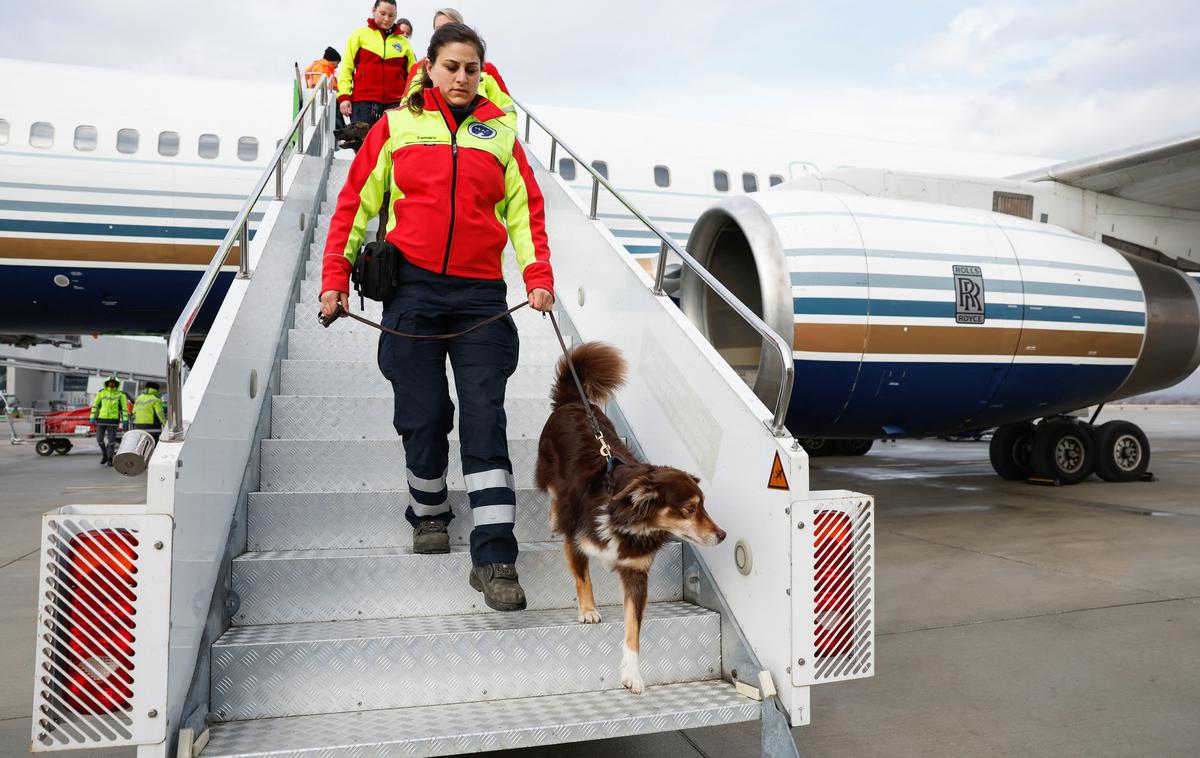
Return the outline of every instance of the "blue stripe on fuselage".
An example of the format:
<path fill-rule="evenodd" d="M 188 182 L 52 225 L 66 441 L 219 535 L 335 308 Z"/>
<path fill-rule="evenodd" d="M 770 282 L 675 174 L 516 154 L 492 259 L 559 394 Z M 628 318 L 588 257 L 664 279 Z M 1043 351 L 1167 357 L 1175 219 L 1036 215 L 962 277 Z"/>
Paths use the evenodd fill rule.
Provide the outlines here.
<path fill-rule="evenodd" d="M 794 314 L 930 318 L 955 318 L 955 305 L 953 301 L 943 302 L 844 298 L 793 298 Z M 989 304 L 985 306 L 986 319 L 1064 322 L 1145 326 L 1145 315 L 1141 312 L 1135 312 L 1099 309 L 1026 305 L 1022 316 L 1022 306 L 1014 304 Z"/>
<path fill-rule="evenodd" d="M 0 219 L 0 231 L 6 231 L 37 234 L 55 234 L 180 239 L 223 240 L 228 232 L 228 228 L 173 227 L 118 224 Z M 251 230 L 250 235 L 252 240 L 256 231 Z"/>

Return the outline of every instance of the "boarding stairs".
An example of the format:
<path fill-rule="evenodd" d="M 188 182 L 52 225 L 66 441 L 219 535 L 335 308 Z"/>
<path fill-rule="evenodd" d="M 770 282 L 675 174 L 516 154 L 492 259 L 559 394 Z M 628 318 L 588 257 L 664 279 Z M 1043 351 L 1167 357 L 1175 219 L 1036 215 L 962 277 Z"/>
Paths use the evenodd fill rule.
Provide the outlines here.
<path fill-rule="evenodd" d="M 560 148 L 588 167 L 527 111 L 523 141 L 543 190 L 558 285 L 557 313 L 569 340 L 603 339 L 623 350 L 631 379 L 606 410 L 632 449 L 653 462 L 685 468 L 702 476 L 709 512 L 730 536 L 716 549 L 669 542 L 654 561 L 640 643 L 645 693 L 633 696 L 619 683 L 624 619 L 617 577 L 593 560 L 591 571 L 602 623 L 579 624 L 573 580 L 549 524 L 547 497 L 532 487 L 536 453 L 559 347 L 550 322 L 528 308 L 515 312 L 521 359 L 506 393 L 509 447 L 517 490 L 518 570 L 530 604 L 524 612 L 494 613 L 468 584 L 471 517 L 453 432 L 449 468 L 451 553 L 412 554 L 403 448 L 392 426 L 392 391 L 375 364 L 379 332 L 345 318 L 324 329 L 316 318 L 325 233 L 350 162 L 333 159 L 328 137 L 334 100 L 312 96 L 276 153 L 275 196 L 252 245 L 248 212 L 270 183 L 270 169 L 248 200 L 171 337 L 168 377 L 172 398 L 167 430 L 150 460 L 146 506 L 70 506 L 43 517 L 43 594 L 64 596 L 41 608 L 33 744 L 37 752 L 137 744 L 139 758 L 434 756 L 555 744 L 759 720 L 763 756 L 797 756 L 789 727 L 810 722 L 810 685 L 870 676 L 873 668 L 873 507 L 868 495 L 808 491 L 807 456 L 782 427 L 790 383 L 790 349 L 758 319 L 766 350 L 787 351 L 775 411 L 755 395 L 661 290 L 669 239 L 647 221 L 664 242 L 655 282 L 597 219 L 601 187 L 637 213 L 594 171 L 590 204 L 547 170 Z M 97 594 L 105 597 L 130 582 L 112 616 L 137 632 L 111 650 L 73 652 L 81 617 L 69 595 L 99 553 L 112 555 Z M 182 373 L 183 339 L 236 242 L 248 250 L 185 384 Z M 525 291 L 510 248 L 504 266 L 511 304 Z M 367 301 L 360 313 L 379 321 L 381 305 Z"/>
<path fill-rule="evenodd" d="M 549 532 L 547 496 L 533 488 L 532 478 L 555 362 L 561 353 L 549 321 L 527 308 L 514 314 L 521 338 L 520 366 L 510 385 L 506 404 L 510 451 L 517 485 L 519 569 L 530 609 L 513 613 L 493 613 L 467 583 L 471 517 L 453 433 L 449 473 L 452 552 L 446 556 L 412 554 L 410 526 L 403 516 L 407 500 L 403 449 L 391 424 L 393 393 L 374 362 L 380 333 L 348 319 L 323 329 L 314 317 L 328 217 L 321 216 L 300 289 L 278 393 L 272 398 L 271 437 L 261 442 L 260 491 L 248 495 L 247 551 L 233 561 L 232 588 L 241 602 L 230 629 L 212 647 L 211 710 L 217 720 L 204 758 L 355 755 L 444 755 L 561 742 L 755 720 L 760 708 L 721 680 L 720 618 L 715 612 L 683 602 L 682 546 L 673 542 L 655 561 L 643 634 L 645 694 L 635 697 L 621 688 L 618 671 L 623 634 L 620 588 L 613 574 L 595 566 L 596 597 L 605 621 L 585 626 L 576 619 L 574 585 L 557 539 Z M 511 300 L 525 293 L 510 250 L 506 274 Z M 328 185 L 332 203 L 348 162 L 336 161 Z M 371 302 L 364 315 L 378 321 L 381 306 Z"/>

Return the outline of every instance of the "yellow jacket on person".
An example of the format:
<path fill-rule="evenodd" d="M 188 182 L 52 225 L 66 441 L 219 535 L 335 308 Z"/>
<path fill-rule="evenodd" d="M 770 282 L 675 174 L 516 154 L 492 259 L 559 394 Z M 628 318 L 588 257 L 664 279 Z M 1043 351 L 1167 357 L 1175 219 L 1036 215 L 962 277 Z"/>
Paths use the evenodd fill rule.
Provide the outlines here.
<path fill-rule="evenodd" d="M 162 426 L 165 422 L 165 415 L 162 401 L 158 390 L 148 389 L 135 399 L 133 414 L 133 423 L 141 425 L 153 425 Z"/>
<path fill-rule="evenodd" d="M 90 417 L 91 422 L 98 421 L 108 423 L 125 423 L 128 419 L 127 396 L 118 388 L 105 386 L 97 394 L 94 401 Z"/>
<path fill-rule="evenodd" d="M 338 101 L 396 103 L 403 99 L 407 80 L 416 61 L 416 56 L 407 38 L 391 30 L 380 30 L 371 19 L 367 26 L 355 30 L 349 37 L 338 75 Z"/>

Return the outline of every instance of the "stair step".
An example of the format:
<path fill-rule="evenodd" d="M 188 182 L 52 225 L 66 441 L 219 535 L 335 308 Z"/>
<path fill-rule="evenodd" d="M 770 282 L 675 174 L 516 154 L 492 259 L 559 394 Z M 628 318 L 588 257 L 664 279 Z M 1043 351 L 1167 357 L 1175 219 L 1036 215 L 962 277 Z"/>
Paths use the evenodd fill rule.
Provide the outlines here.
<path fill-rule="evenodd" d="M 394 401 L 389 388 L 387 396 L 351 396 L 277 395 L 272 400 L 272 437 L 280 439 L 309 440 L 394 440 L 398 436 L 393 424 Z M 550 413 L 549 399 L 544 398 L 506 399 L 507 434 L 509 439 L 538 439 Z M 460 428 L 456 413 L 456 424 L 450 435 L 451 439 L 458 439 Z M 457 405 L 457 395 L 451 395 Z"/>
<path fill-rule="evenodd" d="M 640 696 L 614 690 L 545 697 L 520 698 L 423 707 L 224 723 L 215 725 L 203 758 L 354 758 L 392 756 L 442 756 L 655 733 L 753 721 L 759 718 L 761 704 L 738 695 L 730 684 L 718 680 L 650 687 Z"/>
<path fill-rule="evenodd" d="M 339 441 L 266 439 L 261 442 L 260 490 L 267 492 L 308 492 L 398 490 L 407 488 L 405 457 L 401 440 L 343 440 Z M 509 453 L 517 488 L 532 488 L 538 442 L 534 439 L 510 440 Z M 451 444 L 447 476 L 449 489 L 464 489 L 459 446 Z"/>
<path fill-rule="evenodd" d="M 264 552 L 243 554 L 232 562 L 232 587 L 242 601 L 234 620 L 239 626 L 463 614 L 490 613 L 481 596 L 466 582 L 471 564 L 468 549 L 458 546 L 446 555 L 416 555 L 406 548 Z M 517 565 L 531 610 L 576 607 L 575 587 L 559 542 L 522 543 Z M 651 603 L 682 599 L 682 552 L 679 543 L 667 543 L 657 557 L 650 571 L 648 596 Z M 616 575 L 597 563 L 591 572 L 597 604 L 620 604 L 622 595 Z"/>
<path fill-rule="evenodd" d="M 374 359 L 367 361 L 298 360 L 283 360 L 281 371 L 281 393 L 289 395 L 313 395 L 358 397 L 363 394 L 388 395 L 392 390 L 391 384 L 382 375 Z M 507 382 L 506 399 L 533 398 L 548 402 L 554 372 L 550 365 L 536 363 L 523 357 L 515 372 Z M 450 380 L 450 396 L 457 397 L 453 375 L 448 365 L 447 374 Z"/>
<path fill-rule="evenodd" d="M 295 360 L 321 360 L 376 361 L 380 333 L 374 330 L 362 331 L 342 331 L 336 323 L 328 329 L 315 330 L 307 329 L 290 329 L 288 336 L 288 358 Z M 530 327 L 517 329 L 520 337 L 519 362 L 552 365 L 561 355 L 561 349 L 551 326 L 548 321 L 542 329 L 536 330 Z"/>
<path fill-rule="evenodd" d="M 411 544 L 412 528 L 404 517 L 408 496 L 407 491 L 303 493 L 297 492 L 250 493 L 248 503 L 247 550 L 266 551 L 401 547 Z M 517 490 L 517 513 L 515 533 L 519 542 L 541 542 L 556 539 L 549 528 L 549 500 L 546 494 L 534 489 Z M 458 490 L 449 492 L 450 505 L 456 516 L 450 523 L 449 534 L 452 545 L 467 545 L 473 524 L 466 491 Z"/>
<path fill-rule="evenodd" d="M 222 721 L 436 705 L 443 703 L 554 695 L 620 688 L 620 664 L 624 635 L 621 606 L 600 607 L 603 623 L 580 624 L 574 609 L 403 619 L 232 628 L 212 648 L 212 709 Z M 684 602 L 649 604 L 641 631 L 641 672 L 647 687 L 721 677 L 720 615 Z"/>
<path fill-rule="evenodd" d="M 318 301 L 321 290 L 321 280 L 319 276 L 313 273 L 301 281 L 299 296 L 297 302 L 302 303 L 314 303 Z M 510 306 L 516 304 L 525 298 L 525 289 L 521 279 L 513 270 L 505 270 L 505 280 L 508 285 L 507 299 Z M 354 303 L 357 305 L 357 298 Z"/>

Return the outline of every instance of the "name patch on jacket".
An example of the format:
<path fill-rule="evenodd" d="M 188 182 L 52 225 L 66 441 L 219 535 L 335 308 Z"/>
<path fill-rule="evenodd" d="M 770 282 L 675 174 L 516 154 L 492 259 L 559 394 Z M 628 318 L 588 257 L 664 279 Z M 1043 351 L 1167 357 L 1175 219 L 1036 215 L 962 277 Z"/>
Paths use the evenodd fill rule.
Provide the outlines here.
<path fill-rule="evenodd" d="M 485 140 L 494 138 L 497 134 L 496 130 L 485 124 L 477 122 L 472 124 L 468 127 L 468 131 L 472 136 Z"/>

